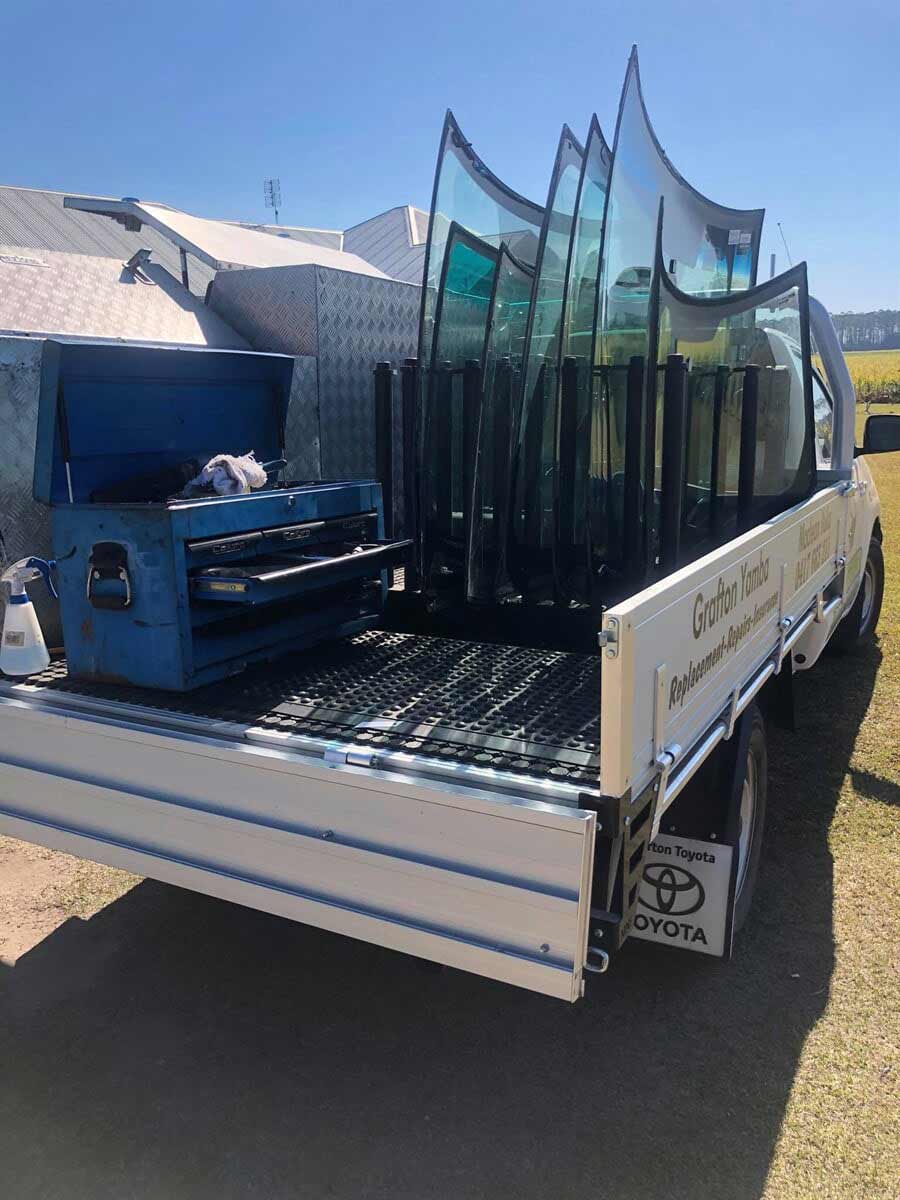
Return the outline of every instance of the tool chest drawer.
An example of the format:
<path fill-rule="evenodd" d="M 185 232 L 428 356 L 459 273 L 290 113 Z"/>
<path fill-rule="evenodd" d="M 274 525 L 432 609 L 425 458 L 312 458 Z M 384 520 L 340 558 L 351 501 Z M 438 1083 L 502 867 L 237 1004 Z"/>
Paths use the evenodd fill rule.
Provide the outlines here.
<path fill-rule="evenodd" d="M 413 542 L 383 540 L 373 543 L 331 543 L 318 546 L 312 545 L 306 553 L 265 556 L 236 563 L 230 566 L 217 566 L 199 570 L 190 577 L 191 597 L 216 603 L 264 604 L 288 595 L 328 588 L 351 581 L 367 578 L 403 564 Z"/>
<path fill-rule="evenodd" d="M 378 511 L 370 511 L 334 519 L 306 521 L 222 537 L 201 538 L 186 543 L 189 567 L 241 560 L 254 555 L 288 552 L 328 543 L 341 543 L 355 539 L 359 542 L 370 542 L 378 537 Z"/>

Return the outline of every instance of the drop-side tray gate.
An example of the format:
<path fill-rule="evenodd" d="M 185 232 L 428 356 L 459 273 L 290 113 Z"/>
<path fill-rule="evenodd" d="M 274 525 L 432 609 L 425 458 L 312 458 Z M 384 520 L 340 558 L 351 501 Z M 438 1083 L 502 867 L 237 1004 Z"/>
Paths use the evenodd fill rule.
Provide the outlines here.
<path fill-rule="evenodd" d="M 3 833 L 571 1001 L 581 996 L 597 816 L 579 807 L 584 784 L 558 779 L 461 761 L 474 756 L 471 744 L 447 742 L 449 756 L 360 743 L 349 728 L 323 722 L 327 737 L 277 721 L 238 719 L 236 710 L 214 718 L 190 712 L 187 698 L 157 695 L 157 706 L 111 698 L 115 689 L 75 688 L 70 692 L 44 685 L 0 683 L 0 829 Z M 576 775 L 584 756 L 575 753 Z"/>

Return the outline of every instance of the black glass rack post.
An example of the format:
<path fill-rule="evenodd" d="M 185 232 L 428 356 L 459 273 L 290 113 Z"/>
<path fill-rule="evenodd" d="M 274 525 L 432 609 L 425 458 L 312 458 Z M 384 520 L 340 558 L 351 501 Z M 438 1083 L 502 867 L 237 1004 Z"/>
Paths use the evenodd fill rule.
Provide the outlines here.
<path fill-rule="evenodd" d="M 463 371 L 462 396 L 462 511 L 464 535 L 464 558 L 467 563 L 471 542 L 474 505 L 476 461 L 478 450 L 478 435 L 481 412 L 482 394 L 482 370 L 480 360 L 466 360 Z"/>
<path fill-rule="evenodd" d="M 626 573 L 631 576 L 640 570 L 644 559 L 643 538 L 641 519 L 641 466 L 642 436 L 646 362 L 644 356 L 631 356 L 627 368 L 625 427 L 623 518 L 623 556 Z"/>
<path fill-rule="evenodd" d="M 575 356 L 566 356 L 563 360 L 561 373 L 557 478 L 558 509 L 557 514 L 557 540 L 560 546 L 568 549 L 576 543 L 576 511 L 578 488 L 579 362 Z"/>
<path fill-rule="evenodd" d="M 748 364 L 743 367 L 738 484 L 737 513 L 737 532 L 742 533 L 752 527 L 753 520 L 758 424 L 759 388 L 760 367 Z"/>
<path fill-rule="evenodd" d="M 404 536 L 412 540 L 414 547 L 418 548 L 419 512 L 419 501 L 416 466 L 418 450 L 419 422 L 419 382 L 418 359 L 406 358 L 400 368 L 401 416 L 402 490 L 404 522 Z M 418 550 L 415 548 L 406 571 L 405 580 L 405 591 L 418 591 L 420 586 Z"/>
<path fill-rule="evenodd" d="M 687 368 L 683 355 L 670 354 L 665 365 L 663 391 L 663 413 L 660 522 L 660 565 L 664 573 L 674 570 L 679 565 L 684 501 L 684 483 L 686 452 Z"/>
<path fill-rule="evenodd" d="M 721 487 L 720 472 L 722 420 L 731 370 L 726 364 L 720 364 L 716 367 L 714 384 L 711 441 L 710 482 L 710 533 L 714 539 L 718 537 L 721 525 Z"/>
<path fill-rule="evenodd" d="M 377 363 L 374 370 L 375 394 L 375 449 L 376 479 L 381 483 L 384 521 L 384 535 L 388 538 L 394 537 L 394 459 L 393 428 L 394 394 L 394 374 L 391 362 L 382 361 Z"/>

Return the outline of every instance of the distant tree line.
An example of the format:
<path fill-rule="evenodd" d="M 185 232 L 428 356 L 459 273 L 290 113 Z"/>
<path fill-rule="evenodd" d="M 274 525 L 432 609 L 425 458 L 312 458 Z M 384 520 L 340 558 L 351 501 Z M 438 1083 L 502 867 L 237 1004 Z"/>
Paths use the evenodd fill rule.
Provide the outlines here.
<path fill-rule="evenodd" d="M 834 325 L 844 350 L 900 349 L 900 310 L 879 310 L 865 313 L 839 313 L 831 315 Z"/>

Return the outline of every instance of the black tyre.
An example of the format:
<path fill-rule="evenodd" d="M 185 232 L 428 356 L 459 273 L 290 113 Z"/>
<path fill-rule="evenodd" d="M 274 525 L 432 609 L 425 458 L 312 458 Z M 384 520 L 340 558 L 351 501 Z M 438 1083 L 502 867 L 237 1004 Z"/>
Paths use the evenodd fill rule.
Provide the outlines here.
<path fill-rule="evenodd" d="M 734 932 L 739 931 L 745 922 L 751 906 L 759 870 L 766 813 L 768 766 L 765 722 L 760 708 L 754 703 L 742 716 L 738 737 L 729 802 L 730 838 L 737 858 L 734 913 Z"/>
<path fill-rule="evenodd" d="M 829 643 L 831 647 L 839 652 L 846 652 L 869 644 L 874 638 L 881 609 L 884 589 L 884 562 L 881 544 L 873 537 L 870 542 L 862 580 L 857 596 L 849 612 L 843 617 Z"/>

